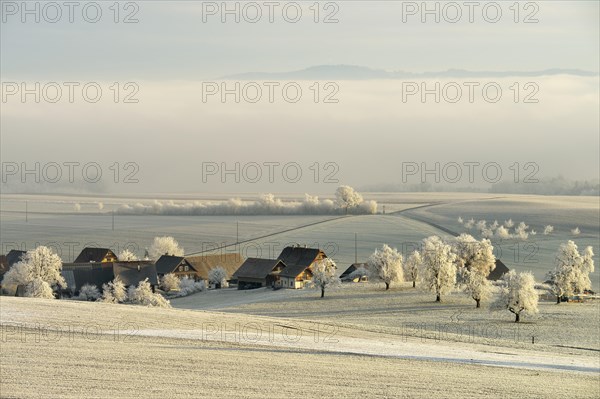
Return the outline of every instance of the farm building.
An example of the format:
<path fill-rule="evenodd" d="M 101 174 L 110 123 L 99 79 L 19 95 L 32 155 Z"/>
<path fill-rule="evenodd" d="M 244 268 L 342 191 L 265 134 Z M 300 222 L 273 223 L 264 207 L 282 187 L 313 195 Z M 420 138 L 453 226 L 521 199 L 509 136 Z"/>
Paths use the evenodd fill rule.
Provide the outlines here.
<path fill-rule="evenodd" d="M 155 264 L 145 261 L 137 261 L 135 262 L 119 262 L 113 263 L 113 273 L 115 278 L 119 278 L 124 284 L 125 286 L 138 285 L 138 283 L 147 279 L 152 287 L 153 292 L 158 283 L 158 278 Z"/>
<path fill-rule="evenodd" d="M 499 259 L 496 259 L 496 264 L 495 269 L 491 271 L 491 272 L 488 276 L 488 280 L 496 281 L 500 279 L 503 275 L 509 271 L 508 267 Z"/>
<path fill-rule="evenodd" d="M 226 254 L 211 254 L 191 256 L 186 256 L 185 258 L 193 267 L 196 271 L 197 280 L 208 280 L 208 274 L 210 270 L 219 266 L 223 267 L 227 274 L 227 280 L 231 280 L 231 276 L 237 271 L 244 261 L 243 257 L 238 253 L 230 253 Z"/>
<path fill-rule="evenodd" d="M 114 252 L 107 248 L 103 248 L 85 247 L 81 252 L 74 261 L 73 263 L 79 263 L 92 262 L 101 263 L 110 262 L 114 262 L 118 261 L 118 259 Z"/>
<path fill-rule="evenodd" d="M 102 285 L 114 280 L 117 276 L 127 286 L 132 285 L 136 285 L 147 278 L 154 289 L 158 282 L 155 265 L 147 261 L 136 261 L 132 262 L 107 262 L 67 263 L 63 264 L 63 269 L 61 273 L 65 279 L 68 287 L 67 291 L 72 295 L 76 295 L 82 286 L 86 284 L 96 285 L 101 291 Z"/>
<path fill-rule="evenodd" d="M 369 270 L 367 263 L 354 263 L 348 267 L 340 276 L 340 280 L 343 282 L 357 282 L 368 281 L 368 275 L 358 276 L 351 276 L 357 269 L 362 268 Z"/>
<path fill-rule="evenodd" d="M 160 278 L 166 274 L 172 273 L 180 278 L 187 277 L 193 279 L 197 279 L 197 272 L 193 265 L 184 257 L 168 255 L 163 255 L 155 262 L 156 268 L 156 272 Z"/>
<path fill-rule="evenodd" d="M 307 282 L 312 280 L 312 272 L 311 268 L 314 263 L 327 257 L 323 251 L 317 248 L 311 248 L 295 246 L 293 247 L 285 247 L 277 259 L 284 263 L 286 267 L 279 273 L 281 286 L 287 288 L 303 288 Z"/>
<path fill-rule="evenodd" d="M 247 289 L 274 286 L 280 286 L 280 279 L 279 275 L 286 266 L 281 260 L 266 259 L 260 258 L 247 258 L 245 261 L 232 276 L 232 280 L 237 280 L 238 285 L 238 289 Z"/>
<path fill-rule="evenodd" d="M 23 255 L 25 255 L 26 251 L 18 250 L 11 250 L 5 255 L 0 255 L 0 278 L 16 263 L 22 260 Z"/>

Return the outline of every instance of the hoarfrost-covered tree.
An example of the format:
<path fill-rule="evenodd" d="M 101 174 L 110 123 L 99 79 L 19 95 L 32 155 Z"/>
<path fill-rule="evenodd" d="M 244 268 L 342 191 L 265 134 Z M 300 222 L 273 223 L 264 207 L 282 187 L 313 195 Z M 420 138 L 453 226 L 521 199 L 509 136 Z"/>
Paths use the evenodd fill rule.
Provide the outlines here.
<path fill-rule="evenodd" d="M 95 301 L 99 299 L 101 295 L 97 287 L 97 286 L 89 284 L 84 284 L 80 289 L 77 299 L 84 301 Z"/>
<path fill-rule="evenodd" d="M 387 290 L 389 289 L 391 282 L 403 281 L 403 270 L 402 268 L 403 258 L 396 248 L 392 248 L 385 244 L 384 244 L 381 249 L 376 249 L 367 260 L 371 277 L 376 280 L 384 282 Z"/>
<path fill-rule="evenodd" d="M 166 274 L 160 279 L 161 287 L 164 291 L 168 292 L 169 291 L 175 291 L 180 289 L 180 280 L 176 275 L 172 273 L 167 273 L 169 274 Z"/>
<path fill-rule="evenodd" d="M 103 289 L 102 296 L 100 300 L 103 302 L 112 303 L 122 303 L 127 301 L 127 291 L 125 286 L 121 280 L 117 277 L 112 281 L 106 284 L 103 284 Z"/>
<path fill-rule="evenodd" d="M 580 231 L 579 227 L 577 227 L 571 230 L 571 234 L 575 235 L 577 235 L 575 236 L 580 235 L 581 231 Z"/>
<path fill-rule="evenodd" d="M 184 249 L 180 247 L 177 241 L 173 237 L 167 236 L 161 237 L 155 237 L 153 242 L 148 250 L 149 257 L 155 261 L 163 255 L 184 256 Z"/>
<path fill-rule="evenodd" d="M 363 201 L 363 197 L 350 186 L 343 185 L 337 188 L 335 195 L 336 199 L 336 205 L 340 208 L 345 209 L 346 215 L 350 208 L 358 207 Z"/>
<path fill-rule="evenodd" d="M 476 302 L 476 307 L 479 308 L 482 300 L 489 298 L 491 287 L 487 278 L 491 272 L 495 267 L 495 257 L 493 253 L 493 247 L 489 239 L 484 239 L 478 241 L 469 235 L 463 234 L 454 239 L 454 250 L 456 254 L 456 261 L 458 268 L 459 283 L 464 289 Z"/>
<path fill-rule="evenodd" d="M 569 241 L 560 245 L 556 258 L 556 268 L 548 273 L 548 277 L 553 294 L 556 296 L 558 305 L 560 303 L 563 296 L 570 296 L 574 294 L 579 293 L 591 288 L 591 281 L 588 275 L 594 271 L 593 252 L 592 247 L 587 247 L 581 255 L 577 246 L 573 241 Z"/>
<path fill-rule="evenodd" d="M 321 298 L 323 298 L 325 294 L 325 288 L 337 285 L 341 282 L 337 276 L 336 278 L 336 271 L 337 267 L 334 261 L 330 258 L 325 258 L 318 261 L 313 264 L 312 271 L 313 276 L 312 279 L 312 285 L 316 288 L 321 289 Z"/>
<path fill-rule="evenodd" d="M 494 306 L 495 308 L 506 309 L 515 314 L 515 322 L 519 322 L 521 313 L 530 314 L 534 314 L 538 312 L 538 295 L 535 289 L 535 281 L 533 275 L 529 272 L 516 273 L 513 269 L 505 274 L 502 278 L 504 285 L 501 289 L 500 295 Z"/>
<path fill-rule="evenodd" d="M 140 281 L 137 287 L 130 287 L 128 298 L 129 302 L 140 305 L 144 306 L 169 308 L 171 307 L 170 302 L 161 295 L 157 293 L 154 293 L 148 279 L 143 280 L 145 281 Z"/>
<path fill-rule="evenodd" d="M 134 261 L 138 261 L 139 259 L 133 252 L 128 249 L 123 249 L 118 255 L 119 262 L 120 261 L 125 262 Z"/>
<path fill-rule="evenodd" d="M 441 296 L 451 291 L 454 287 L 456 283 L 456 256 L 453 251 L 451 246 L 442 241 L 438 236 L 431 236 L 424 240 L 423 250 L 421 254 L 423 263 L 423 280 L 429 290 L 436 293 L 436 302 L 441 302 Z"/>
<path fill-rule="evenodd" d="M 214 284 L 216 289 L 217 288 L 221 288 L 221 287 L 225 282 L 227 277 L 227 273 L 225 269 L 221 266 L 217 266 L 209 271 L 208 275 L 208 279 L 209 283 Z"/>
<path fill-rule="evenodd" d="M 422 258 L 420 252 L 416 250 L 410 254 L 404 263 L 404 272 L 405 278 L 413 283 L 413 288 L 416 288 L 416 283 L 419 277 L 420 272 L 422 265 Z"/>
<path fill-rule="evenodd" d="M 548 235 L 550 234 L 554 231 L 554 227 L 551 225 L 547 225 L 544 227 L 544 231 L 543 233 L 544 235 Z"/>
<path fill-rule="evenodd" d="M 49 283 L 43 280 L 39 277 L 35 277 L 31 282 L 26 285 L 25 296 L 30 297 L 36 298 L 53 299 L 54 297 L 53 290 Z"/>
<path fill-rule="evenodd" d="M 62 259 L 51 249 L 44 246 L 40 246 L 32 250 L 27 252 L 23 257 L 21 261 L 11 267 L 5 275 L 3 279 L 3 286 L 15 288 L 19 285 L 24 285 L 26 288 L 25 292 L 43 294 L 45 290 L 41 289 L 40 281 L 46 282 L 51 288 L 56 287 L 66 288 L 67 284 L 61 274 L 62 268 Z M 31 289 L 27 289 L 28 285 L 33 284 L 34 280 L 36 281 L 36 287 Z"/>

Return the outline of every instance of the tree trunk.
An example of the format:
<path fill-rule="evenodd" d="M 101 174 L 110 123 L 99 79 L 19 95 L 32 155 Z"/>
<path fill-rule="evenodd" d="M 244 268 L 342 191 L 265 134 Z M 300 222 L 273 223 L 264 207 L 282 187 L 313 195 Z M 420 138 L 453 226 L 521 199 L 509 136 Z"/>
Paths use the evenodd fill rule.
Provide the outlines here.
<path fill-rule="evenodd" d="M 561 302 L 561 297 L 559 296 L 557 296 L 557 300 L 556 304 L 560 304 Z"/>
<path fill-rule="evenodd" d="M 436 302 L 441 302 L 441 295 L 439 294 L 437 294 L 436 298 Z"/>
<path fill-rule="evenodd" d="M 385 284 L 386 286 L 386 290 L 389 290 L 390 283 L 386 282 Z"/>
<path fill-rule="evenodd" d="M 520 315 L 519 313 L 515 313 L 516 317 L 515 322 L 519 322 L 520 320 Z"/>
<path fill-rule="evenodd" d="M 480 308 L 480 299 L 475 299 L 476 301 L 476 308 Z"/>
<path fill-rule="evenodd" d="M 324 288 L 321 288 L 321 298 L 325 297 L 324 296 L 325 290 Z"/>
<path fill-rule="evenodd" d="M 417 287 L 416 286 L 416 282 L 417 281 L 413 280 L 413 288 Z"/>

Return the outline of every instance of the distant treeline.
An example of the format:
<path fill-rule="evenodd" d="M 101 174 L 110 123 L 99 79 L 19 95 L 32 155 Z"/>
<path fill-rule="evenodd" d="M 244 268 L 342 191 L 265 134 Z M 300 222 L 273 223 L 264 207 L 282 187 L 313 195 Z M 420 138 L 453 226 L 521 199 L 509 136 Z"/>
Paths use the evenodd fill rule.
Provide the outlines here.
<path fill-rule="evenodd" d="M 373 185 L 359 189 L 363 192 L 467 192 L 490 193 L 515 194 L 550 195 L 596 196 L 600 196 L 600 182 L 597 180 L 571 180 L 561 177 L 539 179 L 537 183 L 515 183 L 511 181 L 505 181 L 497 183 L 487 187 L 467 186 L 459 186 L 443 183 L 437 184 L 433 183 L 409 184 L 393 184 Z"/>

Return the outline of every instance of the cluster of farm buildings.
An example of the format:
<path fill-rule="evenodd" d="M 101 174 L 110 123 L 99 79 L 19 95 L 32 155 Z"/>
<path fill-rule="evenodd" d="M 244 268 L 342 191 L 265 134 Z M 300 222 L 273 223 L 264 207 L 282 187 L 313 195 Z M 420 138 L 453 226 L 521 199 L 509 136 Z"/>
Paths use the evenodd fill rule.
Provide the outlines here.
<path fill-rule="evenodd" d="M 221 266 L 227 274 L 227 282 L 232 285 L 237 285 L 238 289 L 248 289 L 264 287 L 300 289 L 312 280 L 312 267 L 314 263 L 328 257 L 321 249 L 302 246 L 290 246 L 283 249 L 277 259 L 253 258 L 244 258 L 238 253 L 206 254 L 190 256 L 182 256 L 164 255 L 155 261 L 148 260 L 130 261 L 120 261 L 115 253 L 107 248 L 84 248 L 72 263 L 63 263 L 62 274 L 69 286 L 62 294 L 75 296 L 83 285 L 94 285 L 99 288 L 118 277 L 127 286 L 136 285 L 141 281 L 148 280 L 153 289 L 159 285 L 159 279 L 170 272 L 180 278 L 186 277 L 198 281 L 207 281 L 210 270 Z M 0 278 L 13 265 L 20 261 L 26 251 L 12 250 L 7 254 L 0 256 Z M 369 269 L 367 263 L 352 263 L 340 276 L 341 281 L 365 281 L 369 276 L 356 276 L 355 271 L 361 268 Z M 508 270 L 502 262 L 497 260 L 496 268 L 488 278 L 495 280 Z"/>

